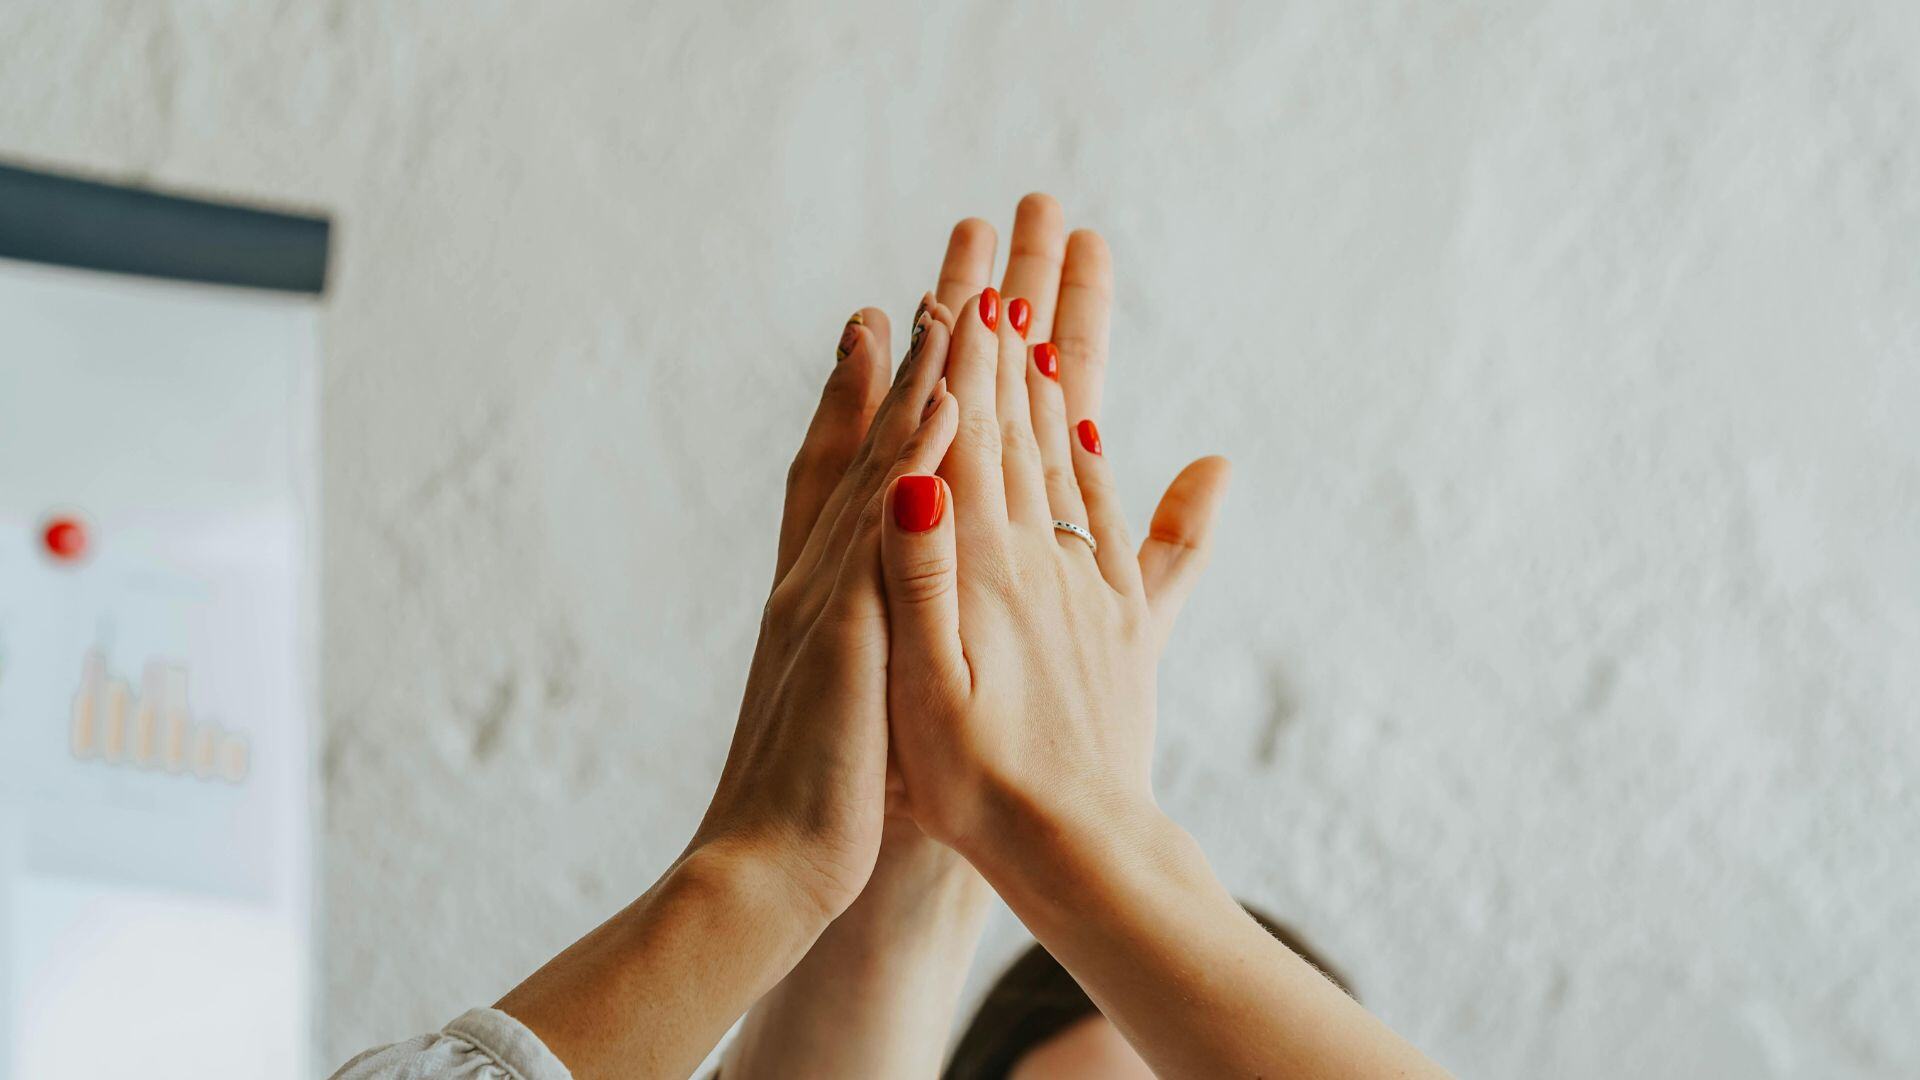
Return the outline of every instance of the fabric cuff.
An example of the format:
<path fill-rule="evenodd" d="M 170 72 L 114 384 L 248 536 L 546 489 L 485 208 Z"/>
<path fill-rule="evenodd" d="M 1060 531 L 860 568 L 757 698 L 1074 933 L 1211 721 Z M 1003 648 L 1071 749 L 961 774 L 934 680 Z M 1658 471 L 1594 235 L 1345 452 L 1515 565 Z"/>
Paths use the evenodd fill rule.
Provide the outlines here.
<path fill-rule="evenodd" d="M 493 1008 L 481 1007 L 469 1010 L 442 1028 L 444 1034 L 464 1040 L 491 1058 L 516 1080 L 573 1080 L 570 1071 L 531 1030 L 510 1015 Z"/>

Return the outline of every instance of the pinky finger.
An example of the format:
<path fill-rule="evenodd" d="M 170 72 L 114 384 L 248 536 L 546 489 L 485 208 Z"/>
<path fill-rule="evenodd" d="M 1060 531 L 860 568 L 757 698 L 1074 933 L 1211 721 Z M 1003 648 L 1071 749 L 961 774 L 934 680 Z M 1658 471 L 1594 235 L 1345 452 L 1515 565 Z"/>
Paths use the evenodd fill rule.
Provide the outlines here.
<path fill-rule="evenodd" d="M 1079 489 L 1087 509 L 1089 527 L 1098 543 L 1095 555 L 1103 577 L 1117 592 L 1130 597 L 1140 597 L 1143 592 L 1140 570 L 1128 532 L 1113 476 L 1096 423 L 1091 419 L 1081 419 L 1072 431 L 1073 462 Z"/>

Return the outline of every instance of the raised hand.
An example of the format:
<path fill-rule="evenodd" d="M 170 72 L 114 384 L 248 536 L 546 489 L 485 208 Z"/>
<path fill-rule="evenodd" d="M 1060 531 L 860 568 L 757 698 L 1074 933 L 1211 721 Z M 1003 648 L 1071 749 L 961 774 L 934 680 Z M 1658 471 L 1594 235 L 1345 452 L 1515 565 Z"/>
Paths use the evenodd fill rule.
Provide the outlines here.
<path fill-rule="evenodd" d="M 807 524 L 782 531 L 775 585 L 768 600 L 732 745 L 711 803 L 686 852 L 647 894 L 565 951 L 504 997 L 498 1006 L 533 1030 L 576 1076 L 687 1076 L 736 1018 L 780 980 L 868 884 L 883 834 L 887 758 L 886 695 L 888 656 L 884 598 L 876 573 L 884 491 L 893 476 L 937 467 L 957 427 L 957 404 L 937 388 L 947 348 L 947 327 L 930 320 L 917 348 L 883 397 L 885 319 L 870 310 L 843 343 L 850 348 L 823 395 L 820 418 L 789 478 L 789 520 Z M 863 425 L 864 438 L 846 436 Z"/>
<path fill-rule="evenodd" d="M 1110 354 L 1110 332 L 1114 277 L 1110 251 L 1100 233 L 1086 228 L 1067 233 L 1061 206 L 1051 196 L 1035 192 L 1019 202 L 1004 278 L 998 291 L 1006 307 L 1008 325 L 1035 353 L 1036 373 L 1057 375 L 1066 414 L 1075 420 L 1100 421 Z M 1138 554 L 1141 582 L 1157 640 L 1162 647 L 1182 606 L 1201 576 L 1209 554 L 1215 518 L 1231 473 L 1225 458 L 1207 457 L 1190 463 L 1170 484 L 1154 512 Z M 988 288 L 997 239 L 990 223 L 968 218 L 953 229 L 935 296 L 948 310 L 956 310 L 970 297 Z M 1070 461 L 1042 443 L 1049 490 L 1070 499 Z M 1025 326 L 1018 316 L 1025 307 Z"/>
<path fill-rule="evenodd" d="M 928 834 L 966 856 L 1160 1077 L 1252 1075 L 1347 1077 L 1440 1075 L 1430 1063 L 1247 917 L 1212 873 L 1198 849 L 1155 805 L 1150 781 L 1155 709 L 1153 676 L 1165 626 L 1150 603 L 1142 560 L 1133 553 L 1096 420 L 1075 414 L 1044 347 L 1027 348 L 1001 297 L 987 289 L 959 306 L 948 363 L 947 384 L 960 409 L 958 434 L 938 474 L 905 474 L 893 482 L 882 546 L 890 628 L 889 717 L 892 747 L 914 816 Z"/>
<path fill-rule="evenodd" d="M 752 1008 L 724 1058 L 723 1073 L 731 1080 L 761 1077 L 935 1075 L 944 1051 L 948 1027 L 990 894 L 969 866 L 944 847 L 927 840 L 896 798 L 889 797 L 871 870 L 857 899 L 821 935 L 790 973 Z M 885 476 L 856 477 L 864 434 L 888 368 L 884 315 L 868 308 L 850 320 L 817 412 L 790 470 L 775 595 L 806 551 L 817 520 L 838 506 L 836 493 L 847 483 L 858 485 L 871 503 Z M 915 313 L 901 377 L 917 388 L 942 370 L 952 316 L 928 295 Z M 942 424 L 953 424 L 957 407 L 935 384 L 933 404 L 945 403 Z M 878 580 L 878 549 L 868 546 L 863 555 L 870 578 Z M 877 767 L 867 778 L 877 783 L 883 775 Z"/>
<path fill-rule="evenodd" d="M 879 853 L 866 888 L 785 980 L 750 1012 L 724 1063 L 729 1080 L 798 1075 L 933 1075 L 938 1071 L 952 1015 L 991 894 L 972 867 L 949 848 L 926 837 L 899 798 L 891 798 Z M 1039 352 L 1077 414 L 1096 416 L 1104 379 L 1112 277 L 1106 246 L 1095 232 L 1065 233 L 1061 208 L 1051 197 L 1035 194 L 1022 200 L 1015 214 L 1010 253 L 999 290 L 1007 299 L 1007 323 L 1036 344 L 1055 339 Z M 781 573 L 795 559 L 814 520 L 851 461 L 885 379 L 885 317 L 869 308 L 849 328 L 840 357 L 789 477 L 789 497 L 781 531 Z M 1220 459 L 1205 459 L 1184 471 L 1163 500 L 1139 558 L 1158 641 L 1199 575 L 1227 470 Z M 953 228 L 934 288 L 920 308 L 949 330 L 955 325 L 952 308 L 988 287 L 998 239 L 988 223 L 968 218 Z"/>
<path fill-rule="evenodd" d="M 884 371 L 884 316 L 869 308 L 842 338 L 843 369 L 829 379 L 815 426 L 789 474 L 789 502 L 800 519 L 817 502 L 810 530 L 784 530 L 776 580 L 767 604 L 732 745 L 716 792 L 692 845 L 734 845 L 779 852 L 829 919 L 842 913 L 865 886 L 879 848 L 884 814 L 887 741 L 884 714 L 887 659 L 884 598 L 875 575 L 884 489 L 891 478 L 941 461 L 955 431 L 957 407 L 948 395 L 935 394 L 947 347 L 946 327 L 932 323 L 885 396 L 876 400 L 877 375 Z M 833 413 L 867 413 L 874 416 L 863 440 L 850 448 Z M 831 489 L 817 481 L 846 459 Z"/>
<path fill-rule="evenodd" d="M 889 702 L 894 751 L 917 821 L 935 837 L 976 862 L 1008 831 L 1064 829 L 1077 822 L 1151 808 L 1150 774 L 1158 636 L 1096 425 L 1090 418 L 1069 419 L 1063 388 L 1021 340 L 991 289 L 962 304 L 948 361 L 948 387 L 959 404 L 959 432 L 939 475 L 905 475 L 894 482 L 892 526 L 882 538 L 893 655 Z M 1092 542 L 1055 526 L 1056 520 L 1085 525 Z"/>

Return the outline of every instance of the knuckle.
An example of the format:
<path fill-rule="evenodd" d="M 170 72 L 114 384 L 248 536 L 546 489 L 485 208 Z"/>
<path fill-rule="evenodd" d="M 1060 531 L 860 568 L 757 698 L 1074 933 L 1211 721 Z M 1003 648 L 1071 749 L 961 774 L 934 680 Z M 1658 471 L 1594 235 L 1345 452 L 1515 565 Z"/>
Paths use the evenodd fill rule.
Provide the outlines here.
<path fill-rule="evenodd" d="M 817 449 L 810 444 L 803 444 L 789 464 L 785 478 L 786 491 L 790 494 L 809 480 L 819 471 L 820 454 Z"/>
<path fill-rule="evenodd" d="M 1043 465 L 1043 474 L 1046 486 L 1050 492 L 1065 493 L 1078 491 L 1078 480 L 1071 465 L 1061 462 L 1051 462 Z"/>
<path fill-rule="evenodd" d="M 821 397 L 821 412 L 856 411 L 864 407 L 868 392 L 863 379 L 854 376 L 858 365 L 843 364 L 836 368 L 823 387 Z"/>
<path fill-rule="evenodd" d="M 1032 456 L 1038 454 L 1038 445 L 1029 421 L 1024 418 L 1010 418 L 1000 422 L 1000 437 L 1005 452 L 1010 456 Z"/>
<path fill-rule="evenodd" d="M 969 409 L 961 416 L 958 441 L 963 441 L 968 444 L 997 454 L 1000 441 L 1000 425 L 994 414 L 978 409 Z"/>
<path fill-rule="evenodd" d="M 929 427 L 922 425 L 903 441 L 895 460 L 896 472 L 901 472 L 919 456 L 932 436 Z"/>
<path fill-rule="evenodd" d="M 1076 470 L 1077 481 L 1081 490 L 1089 495 L 1097 497 L 1111 495 L 1114 489 L 1112 478 L 1091 462 L 1086 468 Z"/>
<path fill-rule="evenodd" d="M 877 432 L 890 429 L 889 422 L 896 424 L 912 382 L 911 363 L 904 362 L 895 380 L 883 394 L 863 442 L 871 443 Z"/>
<path fill-rule="evenodd" d="M 1100 363 L 1104 361 L 1100 344 L 1092 335 L 1083 331 L 1069 331 L 1064 333 L 1056 333 L 1053 342 L 1061 355 L 1070 358 L 1078 363 Z"/>
<path fill-rule="evenodd" d="M 1162 545 L 1175 550 L 1183 557 L 1206 554 L 1206 538 L 1197 532 L 1189 529 L 1173 527 L 1156 527 L 1149 530 L 1147 542 Z"/>
<path fill-rule="evenodd" d="M 854 532 L 856 536 L 867 536 L 879 528 L 884 517 L 885 507 L 884 491 L 876 491 L 862 506 L 856 519 Z"/>
<path fill-rule="evenodd" d="M 868 454 L 859 464 L 855 472 L 853 491 L 863 495 L 869 493 L 880 484 L 887 471 L 887 464 L 878 460 L 874 455 Z"/>
<path fill-rule="evenodd" d="M 916 555 L 906 559 L 893 568 L 887 578 L 889 593 L 897 601 L 908 604 L 920 604 L 939 599 L 947 595 L 954 587 L 956 563 L 952 556 L 945 553 Z"/>
<path fill-rule="evenodd" d="M 761 623 L 763 633 L 784 637 L 795 623 L 799 621 L 804 603 L 804 584 L 796 580 L 793 574 L 774 588 L 763 608 Z"/>

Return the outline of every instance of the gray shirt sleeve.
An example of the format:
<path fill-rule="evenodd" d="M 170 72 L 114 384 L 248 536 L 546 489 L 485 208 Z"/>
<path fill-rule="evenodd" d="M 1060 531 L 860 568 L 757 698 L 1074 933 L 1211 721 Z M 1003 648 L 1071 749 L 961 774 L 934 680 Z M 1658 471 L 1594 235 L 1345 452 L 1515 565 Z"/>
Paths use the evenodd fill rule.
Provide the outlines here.
<path fill-rule="evenodd" d="M 341 1067 L 331 1080 L 572 1080 L 570 1073 L 535 1034 L 511 1016 L 491 1008 L 473 1008 L 439 1031 L 362 1053 Z"/>

